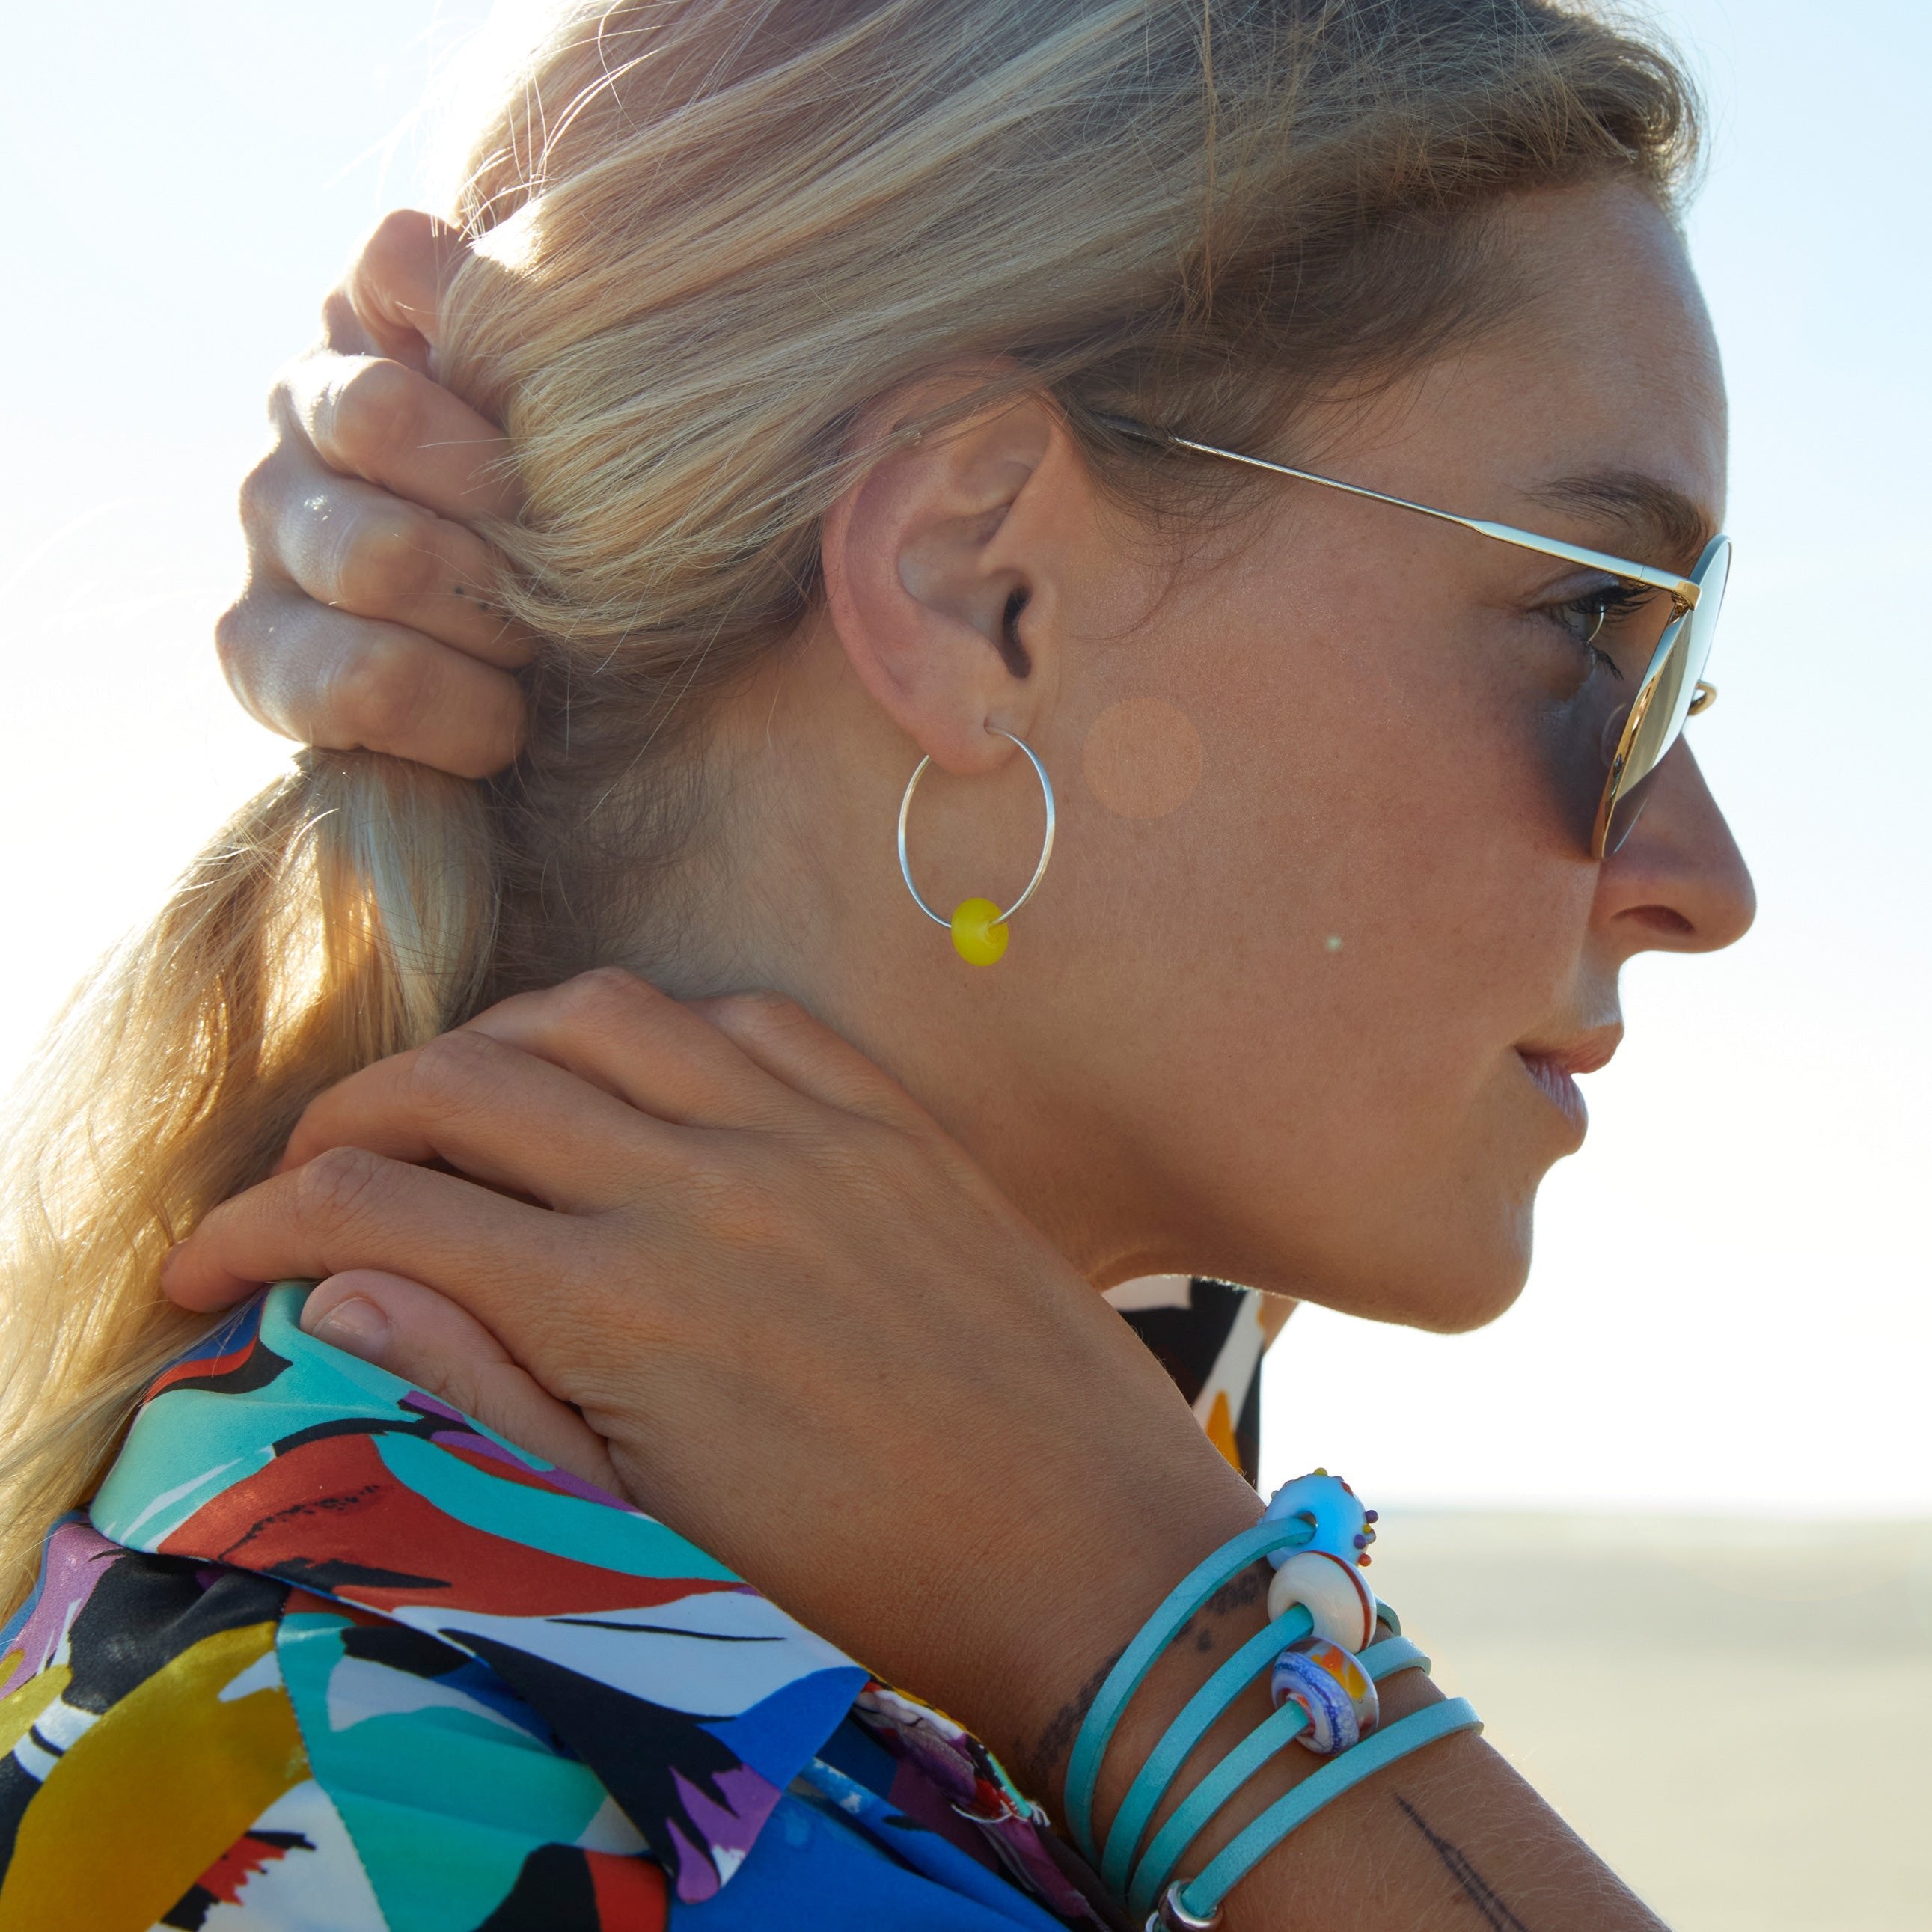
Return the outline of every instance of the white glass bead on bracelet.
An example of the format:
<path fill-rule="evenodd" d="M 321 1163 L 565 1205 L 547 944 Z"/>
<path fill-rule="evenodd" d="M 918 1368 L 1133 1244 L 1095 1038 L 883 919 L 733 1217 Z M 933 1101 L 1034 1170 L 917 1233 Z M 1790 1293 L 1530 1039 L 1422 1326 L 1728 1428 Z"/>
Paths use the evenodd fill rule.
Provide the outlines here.
<path fill-rule="evenodd" d="M 1293 1554 L 1275 1570 L 1267 1599 L 1268 1618 L 1273 1622 L 1298 1602 L 1306 1606 L 1311 1616 L 1314 1634 L 1351 1652 L 1359 1653 L 1373 1640 L 1377 1606 L 1375 1595 L 1356 1567 L 1325 1550 L 1307 1550 Z"/>

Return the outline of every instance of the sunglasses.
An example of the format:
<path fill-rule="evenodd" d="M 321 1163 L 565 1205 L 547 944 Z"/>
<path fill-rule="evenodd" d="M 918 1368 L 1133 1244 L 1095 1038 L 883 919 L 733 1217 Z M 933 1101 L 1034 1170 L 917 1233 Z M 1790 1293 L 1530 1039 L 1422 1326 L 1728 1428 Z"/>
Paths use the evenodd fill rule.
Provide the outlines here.
<path fill-rule="evenodd" d="M 1688 578 L 1494 521 L 1469 518 L 1292 466 L 1219 448 L 1118 416 L 1102 416 L 1099 420 L 1123 435 L 1162 448 L 1190 452 L 1340 490 L 1459 526 L 1491 540 L 1598 571 L 1621 580 L 1666 593 L 1671 611 L 1649 655 L 1647 669 L 1630 705 L 1616 710 L 1593 736 L 1604 774 L 1588 838 L 1592 857 L 1600 860 L 1616 852 L 1628 837 L 1643 808 L 1648 782 L 1679 736 L 1688 718 L 1709 708 L 1717 690 L 1702 679 L 1730 574 L 1732 544 L 1723 533 L 1712 538 Z"/>

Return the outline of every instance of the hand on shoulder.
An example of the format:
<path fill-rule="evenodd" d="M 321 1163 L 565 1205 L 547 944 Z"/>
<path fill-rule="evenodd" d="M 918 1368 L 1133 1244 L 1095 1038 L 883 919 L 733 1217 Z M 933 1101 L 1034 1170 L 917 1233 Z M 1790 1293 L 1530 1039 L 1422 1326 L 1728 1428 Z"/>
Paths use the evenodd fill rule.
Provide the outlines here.
<path fill-rule="evenodd" d="M 1186 1569 L 1258 1514 L 1255 1494 L 1210 1445 L 1172 1384 L 1129 1328 L 895 1081 L 792 1002 L 760 994 L 682 1004 L 611 969 L 502 1003 L 460 1030 L 357 1073 L 308 1108 L 278 1175 L 213 1211 L 169 1263 L 167 1292 L 186 1306 L 217 1308 L 274 1278 L 323 1277 L 307 1320 L 388 1318 L 386 1363 L 478 1406 L 479 1419 L 633 1498 L 878 1673 L 944 1706 L 1032 1775 L 1052 1718 Z"/>

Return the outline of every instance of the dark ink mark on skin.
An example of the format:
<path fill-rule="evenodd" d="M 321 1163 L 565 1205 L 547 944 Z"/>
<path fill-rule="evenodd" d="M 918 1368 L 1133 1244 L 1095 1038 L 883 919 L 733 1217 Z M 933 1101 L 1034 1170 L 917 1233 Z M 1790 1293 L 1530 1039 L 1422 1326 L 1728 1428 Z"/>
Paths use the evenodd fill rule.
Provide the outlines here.
<path fill-rule="evenodd" d="M 1432 1830 L 1413 1805 L 1397 1793 L 1395 1802 L 1432 1848 L 1448 1872 L 1494 1932 L 1530 1932 L 1525 1923 L 1508 1907 L 1458 1846 Z"/>
<path fill-rule="evenodd" d="M 1078 1730 L 1106 1678 L 1124 1651 L 1124 1648 L 1102 1661 L 1072 1698 L 1064 1704 L 1040 1736 L 1035 1753 L 1036 1761 L 1044 1770 L 1055 1770 L 1070 1752 Z"/>
<path fill-rule="evenodd" d="M 1216 1616 L 1223 1616 L 1264 1599 L 1272 1580 L 1272 1569 L 1261 1564 L 1252 1564 L 1219 1589 L 1208 1601 L 1206 1612 Z"/>
<path fill-rule="evenodd" d="M 1174 1641 L 1178 1643 L 1191 1640 L 1197 1653 L 1210 1654 L 1217 1647 L 1218 1638 L 1211 1622 L 1218 1622 L 1265 1600 L 1273 1572 L 1262 1565 L 1250 1565 L 1216 1592 L 1196 1616 L 1183 1625 Z"/>
<path fill-rule="evenodd" d="M 1219 1589 L 1176 1634 L 1173 1646 L 1190 1645 L 1198 1654 L 1208 1655 L 1220 1647 L 1220 1638 L 1215 1624 L 1265 1599 L 1273 1572 L 1264 1565 L 1251 1565 Z M 1035 1750 L 1034 1762 L 1044 1770 L 1057 1771 L 1070 1751 L 1080 1726 L 1121 1652 L 1117 1652 L 1096 1670 L 1072 1699 L 1064 1704 L 1040 1735 Z"/>
<path fill-rule="evenodd" d="M 1189 1643 L 1202 1656 L 1208 1656 L 1220 1644 L 1214 1624 L 1264 1599 L 1274 1571 L 1256 1563 L 1226 1582 L 1174 1634 L 1174 1647 Z M 1055 1770 L 1070 1750 L 1108 1674 L 1124 1654 L 1118 1649 L 1054 1714 L 1034 1749 L 1034 1762 Z"/>

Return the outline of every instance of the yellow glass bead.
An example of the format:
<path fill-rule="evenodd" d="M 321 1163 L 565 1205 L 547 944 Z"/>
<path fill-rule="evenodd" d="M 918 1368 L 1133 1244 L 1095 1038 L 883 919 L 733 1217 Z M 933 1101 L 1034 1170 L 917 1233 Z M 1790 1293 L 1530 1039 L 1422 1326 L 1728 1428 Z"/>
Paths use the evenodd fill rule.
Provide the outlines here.
<path fill-rule="evenodd" d="M 975 965 L 989 966 L 1000 961 L 1007 946 L 1010 928 L 997 922 L 999 908 L 988 899 L 975 897 L 961 902 L 952 914 L 951 932 L 956 950 L 962 958 Z"/>

